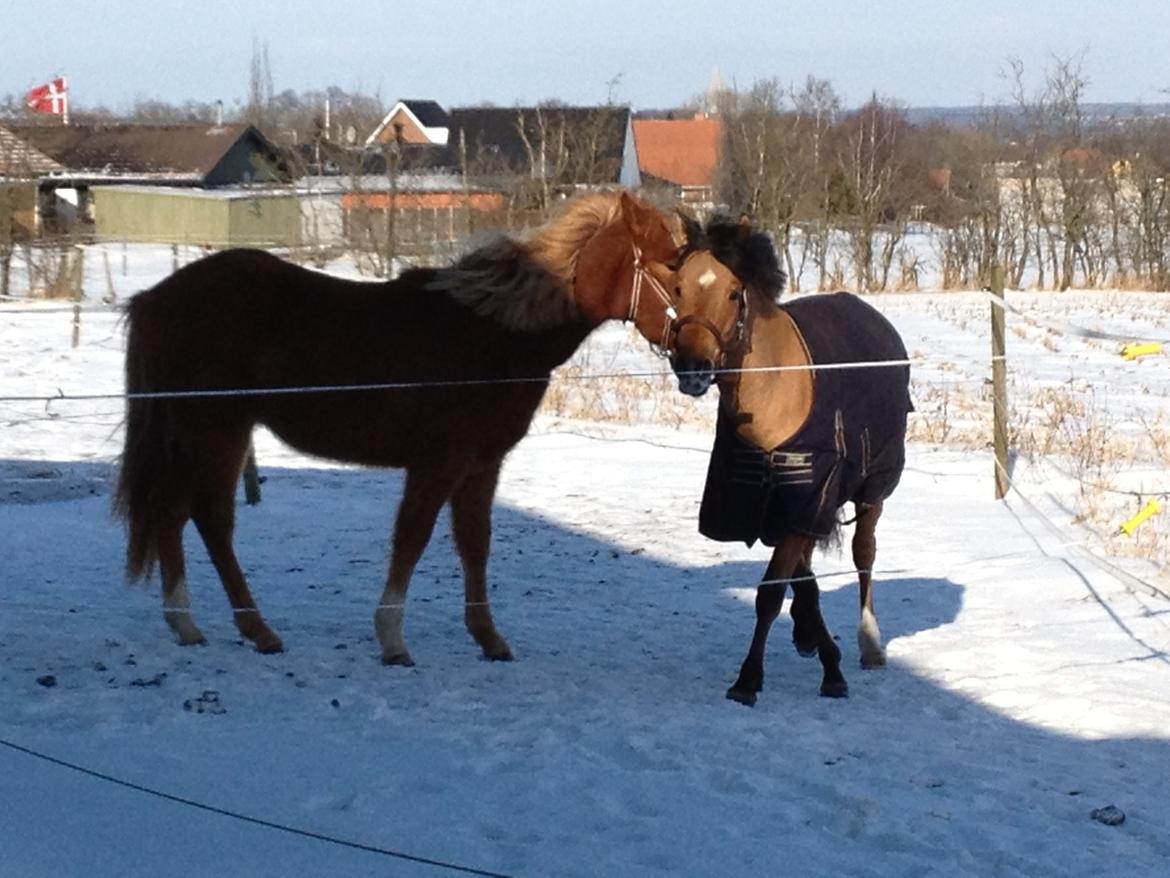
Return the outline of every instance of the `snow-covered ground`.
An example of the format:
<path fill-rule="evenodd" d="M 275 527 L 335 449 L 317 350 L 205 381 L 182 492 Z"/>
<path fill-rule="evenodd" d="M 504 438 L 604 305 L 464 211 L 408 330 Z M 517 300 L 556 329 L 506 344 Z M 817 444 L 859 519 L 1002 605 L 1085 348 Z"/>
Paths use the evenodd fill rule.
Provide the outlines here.
<path fill-rule="evenodd" d="M 1166 875 L 1170 861 L 1170 602 L 1146 586 L 1170 590 L 1153 564 L 1104 554 L 1108 545 L 1075 522 L 1087 464 L 1016 461 L 1022 495 L 994 501 L 987 447 L 945 435 L 911 445 L 907 472 L 880 525 L 876 601 L 891 664 L 877 673 L 856 667 L 856 595 L 847 550 L 819 558 L 825 617 L 840 637 L 852 694 L 842 702 L 818 698 L 819 665 L 793 652 L 787 615 L 772 630 L 766 690 L 754 710 L 724 700 L 753 627 L 752 599 L 768 550 L 707 542 L 695 530 L 710 434 L 700 418 L 685 426 L 540 418 L 506 463 L 497 503 L 491 573 L 496 621 L 518 656 L 512 664 L 485 663 L 463 629 L 459 567 L 442 521 L 413 581 L 406 625 L 416 668 L 381 667 L 371 625 L 401 478 L 307 459 L 258 434 L 264 502 L 240 509 L 236 546 L 268 621 L 284 638 L 286 653 L 263 657 L 239 640 L 213 570 L 193 533 L 188 540 L 195 614 L 210 642 L 203 648 L 178 647 L 161 617 L 158 589 L 122 585 L 123 536 L 109 501 L 122 407 L 120 399 L 21 401 L 10 397 L 119 393 L 123 337 L 114 312 L 86 309 L 76 350 L 68 307 L 0 302 L 0 423 L 0 875 L 443 875 L 452 869 L 389 857 L 388 850 L 506 875 Z M 915 369 L 919 435 L 984 427 L 988 360 L 986 300 L 972 293 L 875 296 L 923 364 Z M 1122 361 L 1111 346 L 1009 320 L 1014 402 L 1023 409 L 1046 388 L 1078 385 L 1114 414 L 1108 423 L 1139 438 L 1166 413 L 1167 360 Z M 1080 293 L 1063 297 L 1016 294 L 1009 301 L 1037 316 L 1162 337 L 1168 309 L 1157 296 Z M 91 299 L 125 294 L 170 270 L 170 253 L 132 248 L 122 275 L 119 251 L 86 281 Z M 662 369 L 619 325 L 602 329 L 582 356 L 583 371 Z M 1151 493 L 1170 478 L 1144 450 L 1110 478 Z M 198 808 L 194 803 L 382 850 L 359 850 Z M 1107 827 L 1089 814 L 1111 804 L 1125 812 L 1125 823 Z M 16 746 L 108 776 L 103 779 L 36 757 Z M 164 799 L 111 778 L 186 800 Z"/>

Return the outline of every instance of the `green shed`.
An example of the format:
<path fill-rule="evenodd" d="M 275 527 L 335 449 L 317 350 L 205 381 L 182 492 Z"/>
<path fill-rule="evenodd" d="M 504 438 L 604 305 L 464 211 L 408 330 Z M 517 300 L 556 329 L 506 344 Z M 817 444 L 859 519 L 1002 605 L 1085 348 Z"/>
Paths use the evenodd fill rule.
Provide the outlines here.
<path fill-rule="evenodd" d="M 218 247 L 235 246 L 280 247 L 298 245 L 300 237 L 301 213 L 298 198 L 291 189 L 204 189 L 114 185 L 92 187 L 94 232 L 99 239 L 113 241 L 174 243 Z"/>
<path fill-rule="evenodd" d="M 9 241 L 15 238 L 30 237 L 38 232 L 37 193 L 37 185 L 36 181 L 6 180 L 0 179 L 0 241 Z"/>

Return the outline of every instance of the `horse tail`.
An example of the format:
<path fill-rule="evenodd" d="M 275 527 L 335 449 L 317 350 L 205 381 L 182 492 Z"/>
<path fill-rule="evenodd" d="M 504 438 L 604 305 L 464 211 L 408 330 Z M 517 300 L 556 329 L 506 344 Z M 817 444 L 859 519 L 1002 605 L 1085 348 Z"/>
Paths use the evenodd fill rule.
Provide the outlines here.
<path fill-rule="evenodd" d="M 175 448 L 171 440 L 167 400 L 142 396 L 158 389 L 150 350 L 146 338 L 144 306 L 146 302 L 144 293 L 131 300 L 127 310 L 128 333 L 125 366 L 125 386 L 127 394 L 127 411 L 124 442 L 115 497 L 115 512 L 126 524 L 128 535 L 126 575 L 129 580 L 150 578 L 159 557 L 158 517 L 168 496 L 173 496 L 172 488 L 175 477 Z"/>

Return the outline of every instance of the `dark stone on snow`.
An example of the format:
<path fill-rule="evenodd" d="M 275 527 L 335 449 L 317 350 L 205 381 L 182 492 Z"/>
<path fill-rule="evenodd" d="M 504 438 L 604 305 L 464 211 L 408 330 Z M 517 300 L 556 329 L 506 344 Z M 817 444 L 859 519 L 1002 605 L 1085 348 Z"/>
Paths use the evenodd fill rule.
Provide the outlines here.
<path fill-rule="evenodd" d="M 1094 820 L 1108 826 L 1118 826 L 1125 822 L 1126 816 L 1124 812 L 1119 808 L 1113 805 L 1109 805 L 1102 808 L 1095 809 L 1090 813 L 1090 817 Z"/>

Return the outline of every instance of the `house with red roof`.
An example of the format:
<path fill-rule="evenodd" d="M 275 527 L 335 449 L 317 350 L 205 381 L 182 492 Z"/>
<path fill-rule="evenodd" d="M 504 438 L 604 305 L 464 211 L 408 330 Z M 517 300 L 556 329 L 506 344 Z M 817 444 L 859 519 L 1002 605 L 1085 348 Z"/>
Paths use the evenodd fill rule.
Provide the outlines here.
<path fill-rule="evenodd" d="M 633 132 L 641 175 L 646 183 L 659 183 L 673 188 L 677 197 L 683 202 L 700 209 L 708 208 L 714 203 L 714 190 L 722 128 L 720 119 L 701 114 L 689 119 L 634 119 Z"/>

